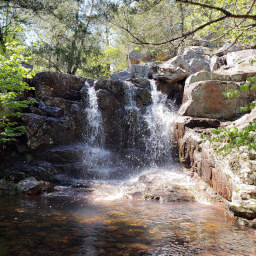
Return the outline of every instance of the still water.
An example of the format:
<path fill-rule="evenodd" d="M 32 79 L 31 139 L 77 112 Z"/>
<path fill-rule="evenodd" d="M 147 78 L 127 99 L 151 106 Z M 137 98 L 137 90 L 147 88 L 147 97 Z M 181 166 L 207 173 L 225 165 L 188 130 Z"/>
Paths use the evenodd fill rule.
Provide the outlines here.
<path fill-rule="evenodd" d="M 79 199 L 65 196 L 59 197 L 24 198 L 20 197 L 0 197 L 0 256 L 55 255 L 79 256 L 84 255 L 92 256 L 101 255 L 112 256 L 123 255 L 153 255 L 157 256 L 178 255 L 199 255 L 203 256 L 218 255 L 222 256 L 239 255 L 251 256 L 256 254 L 255 234 L 253 230 L 239 228 L 231 219 L 224 215 L 224 207 L 218 204 L 206 205 L 195 202 L 181 202 L 165 203 L 150 201 L 123 199 L 108 201 L 89 201 L 82 197 Z"/>

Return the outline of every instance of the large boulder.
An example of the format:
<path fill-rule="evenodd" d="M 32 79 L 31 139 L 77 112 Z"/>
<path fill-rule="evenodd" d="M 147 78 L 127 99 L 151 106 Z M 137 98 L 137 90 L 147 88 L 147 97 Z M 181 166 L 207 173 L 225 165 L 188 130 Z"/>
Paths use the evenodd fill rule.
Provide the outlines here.
<path fill-rule="evenodd" d="M 210 61 L 209 52 L 208 48 L 204 47 L 201 47 L 196 46 L 192 47 L 189 47 L 185 49 L 183 54 L 182 57 L 187 63 L 189 67 L 189 70 L 187 70 L 190 74 L 194 74 L 195 73 L 203 70 L 206 71 L 210 71 Z"/>
<path fill-rule="evenodd" d="M 54 72 L 40 72 L 42 73 L 37 73 L 30 83 L 35 87 L 35 92 L 37 97 L 47 96 L 50 97 L 61 97 L 67 99 L 72 99 L 76 98 L 76 101 L 79 97 L 79 92 L 84 85 L 87 79 L 88 78 L 84 78 L 76 76 Z"/>
<path fill-rule="evenodd" d="M 227 55 L 227 65 L 249 65 L 250 63 L 250 61 L 256 61 L 256 50 L 254 49 L 246 49 L 248 50 L 244 50 L 233 52 L 229 52 Z"/>
<path fill-rule="evenodd" d="M 28 142 L 27 143 L 30 149 L 34 150 L 42 147 L 59 144 L 66 143 L 79 139 L 79 134 L 82 135 L 78 131 L 80 128 L 78 123 L 76 123 L 76 119 L 71 120 L 67 117 L 61 118 L 56 118 L 43 116 L 30 113 L 22 113 L 22 119 L 25 124 L 27 129 L 27 134 L 26 132 Z"/>
<path fill-rule="evenodd" d="M 149 64 L 138 65 L 140 64 L 135 64 L 131 65 L 126 69 L 122 71 L 117 71 L 110 75 L 110 79 L 113 80 L 119 80 L 123 81 L 133 79 L 148 79 L 151 75 L 154 69 L 154 65 L 151 63 L 147 63 Z"/>
<path fill-rule="evenodd" d="M 96 82 L 95 83 L 95 90 L 103 89 L 109 92 L 115 96 L 117 98 L 121 100 L 125 93 L 125 86 L 123 82 L 122 81 L 118 81 L 106 79 L 101 79 Z"/>
<path fill-rule="evenodd" d="M 232 72 L 220 70 L 219 71 L 211 72 L 201 71 L 189 76 L 186 80 L 185 85 L 185 87 L 187 87 L 191 84 L 202 81 L 210 81 L 215 80 L 221 81 L 246 82 L 247 77 L 248 78 L 256 75 L 256 71 L 238 72 L 234 71 Z"/>
<path fill-rule="evenodd" d="M 138 64 L 142 61 L 150 61 L 152 60 L 152 56 L 146 54 L 142 54 L 141 52 L 135 50 L 131 51 L 128 55 L 129 63 L 131 65 Z"/>
<path fill-rule="evenodd" d="M 131 73 L 129 71 L 123 70 L 124 71 L 120 71 L 114 72 L 114 73 L 110 75 L 110 79 L 113 80 L 123 80 L 121 81 L 127 80 L 131 78 Z"/>
<path fill-rule="evenodd" d="M 189 47 L 185 49 L 183 53 L 163 63 L 158 65 L 158 69 L 156 73 L 152 74 L 154 79 L 169 81 L 171 83 L 175 83 L 180 81 L 184 79 L 190 75 L 196 73 L 200 71 L 210 71 L 211 60 L 209 56 L 210 54 L 207 48 L 203 47 L 193 46 L 195 47 Z"/>
<path fill-rule="evenodd" d="M 103 111 L 106 111 L 110 113 L 116 110 L 120 107 L 120 105 L 118 101 L 113 94 L 112 95 L 109 91 L 102 89 L 101 89 L 97 91 L 98 104 L 99 108 Z"/>
<path fill-rule="evenodd" d="M 180 115 L 197 117 L 208 118 L 230 119 L 240 115 L 241 111 L 240 108 L 249 104 L 255 97 L 255 93 L 248 91 L 242 92 L 239 96 L 235 95 L 230 99 L 227 98 L 222 94 L 230 90 L 239 90 L 241 83 L 235 81 L 241 81 L 245 79 L 253 73 L 234 73 L 229 74 L 217 73 L 200 72 L 193 75 L 188 78 L 185 85 L 184 92 L 183 103 L 179 111 Z"/>

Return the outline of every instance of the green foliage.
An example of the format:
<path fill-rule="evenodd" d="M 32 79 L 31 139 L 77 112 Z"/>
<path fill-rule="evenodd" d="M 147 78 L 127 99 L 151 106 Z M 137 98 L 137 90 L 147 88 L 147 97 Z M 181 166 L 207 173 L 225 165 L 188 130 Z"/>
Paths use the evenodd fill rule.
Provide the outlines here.
<path fill-rule="evenodd" d="M 237 128 L 234 123 L 232 128 L 220 127 L 216 129 L 212 129 L 210 134 L 205 135 L 210 142 L 216 142 L 218 143 L 216 152 L 230 152 L 234 148 L 246 147 L 250 151 L 256 151 L 256 119 L 251 122 L 250 121 L 249 125 L 241 129 Z M 243 91 L 255 91 L 256 87 L 254 83 L 256 82 L 256 77 L 252 77 L 247 79 L 247 83 L 240 86 L 240 90 L 230 90 L 224 94 L 227 98 L 231 98 L 235 95 L 239 95 Z M 246 111 L 254 109 L 256 105 L 256 101 L 252 101 L 249 106 L 245 106 L 241 108 L 241 111 Z M 205 137 L 202 133 L 201 136 L 203 138 Z"/>
<path fill-rule="evenodd" d="M 206 137 L 210 142 L 218 142 L 217 148 L 216 152 L 229 152 L 234 148 L 246 147 L 249 151 L 253 151 L 252 150 L 256 151 L 256 120 L 252 121 L 254 122 L 250 122 L 248 126 L 242 129 L 238 129 L 238 128 L 234 126 L 233 128 L 220 127 L 216 129 L 211 129 L 211 134 L 207 134 Z M 202 133 L 201 137 L 204 138 L 204 136 Z"/>
<path fill-rule="evenodd" d="M 19 124 L 17 121 L 21 116 L 20 110 L 27 107 L 31 103 L 35 100 L 29 100 L 21 99 L 22 94 L 23 92 L 34 89 L 28 85 L 24 80 L 26 78 L 31 78 L 35 73 L 21 65 L 28 60 L 24 55 L 24 47 L 21 46 L 14 42 L 6 45 L 6 50 L 0 54 L 0 142 L 15 141 L 15 138 L 25 133 L 25 127 Z"/>
<path fill-rule="evenodd" d="M 106 46 L 104 50 L 98 50 L 97 54 L 94 52 L 87 56 L 87 60 L 86 65 L 83 65 L 81 69 L 81 75 L 86 76 L 93 78 L 108 78 L 112 72 L 113 72 L 124 69 L 127 65 L 126 54 L 124 54 L 124 49 L 120 46 L 114 47 Z"/>

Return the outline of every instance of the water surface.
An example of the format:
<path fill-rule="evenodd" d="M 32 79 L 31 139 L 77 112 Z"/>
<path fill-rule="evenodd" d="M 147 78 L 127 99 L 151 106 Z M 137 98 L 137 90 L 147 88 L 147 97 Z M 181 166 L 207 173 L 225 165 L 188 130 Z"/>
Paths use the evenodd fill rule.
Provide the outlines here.
<path fill-rule="evenodd" d="M 74 200 L 69 197 L 45 197 L 37 198 L 4 197 L 0 198 L 0 256 L 13 255 L 64 255 L 75 256 L 86 255 L 90 256 L 103 255 L 153 255 L 157 256 L 178 255 L 243 255 L 248 256 L 256 254 L 255 233 L 250 230 L 244 230 L 235 225 L 232 220 L 224 215 L 224 208 L 220 205 L 206 205 L 193 202 L 160 203 L 160 202 L 123 199 L 119 200 L 90 202 L 83 198 Z"/>

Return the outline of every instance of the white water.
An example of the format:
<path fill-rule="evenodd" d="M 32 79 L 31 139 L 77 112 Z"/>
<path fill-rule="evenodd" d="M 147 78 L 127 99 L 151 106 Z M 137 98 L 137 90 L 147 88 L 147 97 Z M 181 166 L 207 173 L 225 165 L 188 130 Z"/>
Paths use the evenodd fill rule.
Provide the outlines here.
<path fill-rule="evenodd" d="M 84 151 L 84 162 L 86 166 L 86 172 L 91 174 L 94 181 L 94 189 L 91 196 L 94 201 L 110 201 L 123 198 L 132 198 L 134 194 L 139 193 L 144 194 L 161 194 L 175 186 L 179 186 L 191 192 L 197 201 L 203 203 L 209 203 L 205 195 L 199 195 L 195 182 L 187 175 L 181 172 L 179 166 L 172 156 L 172 138 L 173 124 L 176 116 L 175 107 L 167 98 L 167 96 L 158 91 L 155 81 L 151 80 L 151 94 L 152 104 L 142 109 L 138 107 L 135 98 L 137 89 L 131 82 L 125 82 L 125 120 L 127 127 L 128 148 L 132 151 L 138 147 L 138 137 L 143 140 L 144 145 L 138 156 L 136 152 L 125 156 L 121 156 L 104 148 L 104 133 L 102 117 L 98 104 L 97 94 L 93 86 L 88 89 L 89 99 L 89 106 L 86 110 L 89 127 L 87 133 L 85 133 L 85 139 L 88 143 Z M 143 168 L 137 166 L 133 166 L 132 162 L 137 157 L 146 164 L 142 164 Z M 145 128 L 142 123 L 146 124 L 146 131 Z"/>
<path fill-rule="evenodd" d="M 101 112 L 99 110 L 95 88 L 92 86 L 93 87 L 89 87 L 88 91 L 89 99 L 89 106 L 86 110 L 87 118 L 89 126 L 87 127 L 87 131 L 85 132 L 86 136 L 85 137 L 87 141 L 87 142 L 90 146 L 99 147 L 104 147 L 104 140 L 105 142 L 103 125 Z"/>
<path fill-rule="evenodd" d="M 145 137 L 146 152 L 149 157 L 154 165 L 158 163 L 163 161 L 170 160 L 171 156 L 172 136 L 173 124 L 176 116 L 175 112 L 175 108 L 173 104 L 167 102 L 167 96 L 163 94 L 157 90 L 156 82 L 154 80 L 150 80 L 152 91 L 151 89 L 152 104 L 148 108 L 146 113 L 143 118 L 146 120 L 148 128 L 150 133 L 148 137 Z"/>

